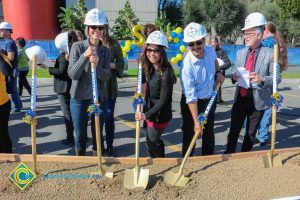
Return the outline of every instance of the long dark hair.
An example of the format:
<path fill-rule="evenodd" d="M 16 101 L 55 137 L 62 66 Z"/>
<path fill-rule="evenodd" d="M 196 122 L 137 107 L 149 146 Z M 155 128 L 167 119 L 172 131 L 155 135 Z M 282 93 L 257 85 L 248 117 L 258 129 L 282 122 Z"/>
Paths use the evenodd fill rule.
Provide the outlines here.
<path fill-rule="evenodd" d="M 165 49 L 165 47 L 160 45 L 156 45 L 158 46 L 158 49 L 161 55 L 161 57 L 158 68 L 156 69 L 158 72 L 159 76 L 159 80 L 161 80 L 164 74 L 167 70 L 170 70 L 171 72 L 173 84 L 176 83 L 176 77 L 173 69 L 172 66 L 168 60 L 167 55 Z M 143 72 L 145 75 L 146 81 L 150 80 L 151 73 L 152 74 L 155 70 L 155 69 L 153 65 L 149 60 L 146 54 L 147 49 L 149 45 L 147 44 L 145 44 L 146 48 L 144 48 L 144 50 L 142 58 L 142 64 Z"/>
<path fill-rule="evenodd" d="M 69 51 L 70 51 L 73 44 L 78 41 L 78 38 L 76 33 L 75 30 L 68 30 L 68 43 Z"/>
<path fill-rule="evenodd" d="M 22 48 L 25 47 L 26 43 L 26 40 L 22 37 L 20 37 L 16 39 L 16 43 L 18 43 Z"/>
<path fill-rule="evenodd" d="M 285 42 L 283 38 L 277 29 L 273 22 L 268 22 L 265 27 L 265 28 L 273 34 L 277 44 L 278 44 L 280 60 L 280 66 L 281 70 L 286 70 L 287 68 L 287 52 Z"/>
<path fill-rule="evenodd" d="M 105 29 L 104 27 L 103 34 L 103 36 L 102 41 L 103 45 L 110 49 L 112 48 L 113 41 L 114 39 L 110 37 L 109 33 L 109 29 L 108 25 L 104 25 Z"/>

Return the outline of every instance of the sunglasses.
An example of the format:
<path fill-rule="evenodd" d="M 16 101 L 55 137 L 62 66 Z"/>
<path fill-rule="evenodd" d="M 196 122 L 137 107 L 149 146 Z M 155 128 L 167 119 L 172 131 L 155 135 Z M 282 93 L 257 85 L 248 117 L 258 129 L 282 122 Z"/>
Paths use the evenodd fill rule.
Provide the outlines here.
<path fill-rule="evenodd" d="M 148 48 L 147 47 L 146 52 L 150 54 L 151 52 L 152 54 L 152 52 L 156 54 L 160 53 L 159 49 L 154 49 Z"/>
<path fill-rule="evenodd" d="M 203 44 L 203 41 L 202 40 L 200 41 L 189 43 L 188 44 L 189 47 L 193 47 L 195 44 L 199 46 Z"/>
<path fill-rule="evenodd" d="M 103 26 L 88 26 L 92 29 L 95 30 L 96 29 L 100 30 L 104 30 L 105 27 Z"/>

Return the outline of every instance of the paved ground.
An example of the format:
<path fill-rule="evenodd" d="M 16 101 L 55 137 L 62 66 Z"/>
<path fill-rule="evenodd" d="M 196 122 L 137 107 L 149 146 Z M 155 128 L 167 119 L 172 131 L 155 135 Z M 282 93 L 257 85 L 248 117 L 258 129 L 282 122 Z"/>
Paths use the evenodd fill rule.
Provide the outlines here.
<path fill-rule="evenodd" d="M 62 144 L 61 140 L 65 138 L 65 129 L 61 111 L 56 95 L 53 91 L 53 79 L 38 79 L 37 88 L 38 99 L 37 106 L 37 114 L 38 118 L 37 131 L 37 150 L 38 154 L 45 154 L 74 155 L 74 148 Z M 295 147 L 300 145 L 300 106 L 299 102 L 300 98 L 300 80 L 291 79 L 289 80 L 283 80 L 280 86 L 280 92 L 285 98 L 284 103 L 278 114 L 277 123 L 277 140 L 276 147 L 280 148 Z M 120 90 L 116 105 L 115 117 L 116 119 L 115 147 L 116 155 L 124 157 L 134 155 L 134 151 L 135 133 L 134 129 L 135 125 L 133 110 L 129 101 L 135 92 L 136 78 L 128 79 L 124 78 L 119 84 Z M 235 87 L 227 79 L 223 86 L 223 94 L 225 103 L 218 106 L 216 111 L 215 130 L 216 145 L 215 152 L 218 154 L 224 151 L 230 124 L 230 114 Z M 24 123 L 23 118 L 26 110 L 30 108 L 30 98 L 25 90 L 23 98 L 24 112 L 17 114 L 11 114 L 9 131 L 13 142 L 13 152 L 16 153 L 26 154 L 31 153 L 30 136 L 30 126 Z M 179 157 L 181 148 L 182 134 L 180 127 L 181 123 L 179 103 L 180 103 L 181 91 L 179 80 L 174 88 L 173 99 L 173 118 L 163 137 L 166 143 L 166 157 Z M 147 156 L 144 136 L 142 133 L 141 142 L 141 156 Z M 87 153 L 91 155 L 91 144 L 92 140 L 89 125 L 88 130 L 88 135 L 89 139 Z M 196 155 L 200 155 L 201 139 L 198 139 L 197 146 Z M 254 150 L 270 149 L 270 145 L 262 147 L 256 145 Z M 241 139 L 239 141 L 238 152 L 240 149 Z M 244 138 L 241 133 L 240 139 Z"/>

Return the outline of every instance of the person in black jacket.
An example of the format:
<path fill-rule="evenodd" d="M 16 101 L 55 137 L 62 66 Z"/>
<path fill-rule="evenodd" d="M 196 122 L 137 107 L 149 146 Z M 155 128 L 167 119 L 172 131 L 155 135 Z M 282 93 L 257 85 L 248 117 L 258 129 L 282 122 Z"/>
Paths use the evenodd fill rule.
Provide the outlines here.
<path fill-rule="evenodd" d="M 223 75 L 225 76 L 225 70 L 226 70 L 231 67 L 231 63 L 228 57 L 226 52 L 221 48 L 220 49 L 220 44 L 219 39 L 215 36 L 213 36 L 211 40 L 211 46 L 214 47 L 215 50 L 217 55 L 217 59 L 219 64 L 220 69 Z M 217 103 L 223 103 L 223 101 L 221 95 L 221 88 L 220 86 L 217 99 Z"/>
<path fill-rule="evenodd" d="M 74 129 L 70 110 L 70 90 L 72 81 L 68 75 L 67 70 L 68 72 L 69 58 L 69 54 L 64 52 L 61 52 L 59 56 L 57 58 L 54 67 L 49 67 L 49 73 L 54 76 L 54 92 L 57 93 L 59 102 L 60 102 L 62 111 L 64 116 L 65 123 L 67 136 L 65 137 L 67 138 L 62 141 L 64 145 L 74 145 L 74 137 L 73 133 Z M 68 41 L 68 49 L 70 50 L 73 43 L 77 41 L 77 37 L 75 31 L 70 29 L 67 33 Z"/>
<path fill-rule="evenodd" d="M 143 89 L 146 85 L 145 99 L 146 105 L 145 113 L 137 112 L 135 116 L 136 120 L 146 120 L 147 126 L 146 142 L 149 155 L 153 158 L 165 156 L 164 151 L 164 143 L 161 139 L 161 134 L 168 125 L 172 117 L 172 111 L 171 107 L 172 101 L 173 85 L 176 81 L 174 71 L 171 65 L 168 61 L 165 49 L 169 46 L 165 35 L 159 31 L 155 31 L 149 35 L 146 43 L 142 59 L 143 75 Z"/>

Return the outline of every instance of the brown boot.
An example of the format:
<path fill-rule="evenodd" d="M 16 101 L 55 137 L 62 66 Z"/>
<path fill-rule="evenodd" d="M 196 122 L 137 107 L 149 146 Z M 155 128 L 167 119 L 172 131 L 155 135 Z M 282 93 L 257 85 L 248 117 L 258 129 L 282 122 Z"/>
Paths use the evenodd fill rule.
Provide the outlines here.
<path fill-rule="evenodd" d="M 86 150 L 84 149 L 75 149 L 76 156 L 85 156 Z"/>

